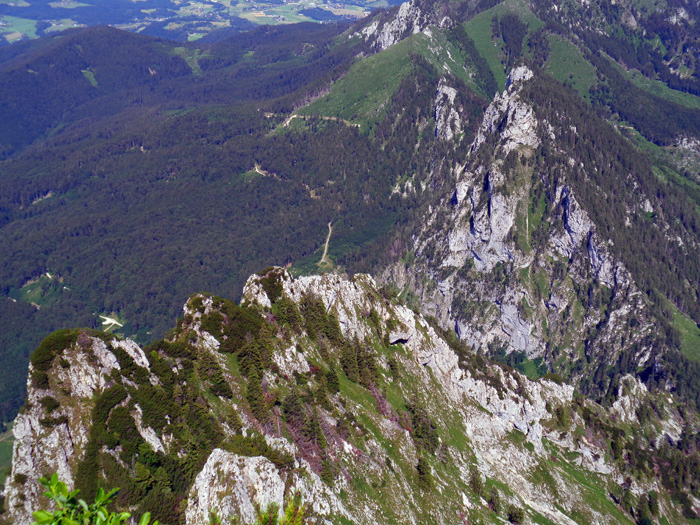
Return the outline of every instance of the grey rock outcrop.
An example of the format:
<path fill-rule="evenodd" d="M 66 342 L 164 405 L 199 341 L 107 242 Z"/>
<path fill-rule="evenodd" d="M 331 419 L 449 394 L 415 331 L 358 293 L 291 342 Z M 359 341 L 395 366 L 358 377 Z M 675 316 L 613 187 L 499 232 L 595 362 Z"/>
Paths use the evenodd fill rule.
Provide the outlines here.
<path fill-rule="evenodd" d="M 387 49 L 410 35 L 426 31 L 432 25 L 443 27 L 449 26 L 452 22 L 446 13 L 440 14 L 431 9 L 431 5 L 418 0 L 410 0 L 388 12 L 386 16 L 375 17 L 355 35 L 369 42 L 376 51 L 381 51 Z"/>
<path fill-rule="evenodd" d="M 137 365 L 148 370 L 148 361 L 140 347 L 132 341 L 104 340 L 82 334 L 75 343 L 62 351 L 61 364 L 55 364 L 49 372 L 49 388 L 36 387 L 32 382 L 33 366 L 29 369 L 28 395 L 24 410 L 17 417 L 13 427 L 14 440 L 12 470 L 6 485 L 6 507 L 13 523 L 20 525 L 32 523 L 32 512 L 47 504 L 37 479 L 55 472 L 72 488 L 77 467 L 84 456 L 92 420 L 92 411 L 95 395 L 112 383 L 111 374 L 120 371 L 120 366 L 110 348 L 118 347 L 129 353 Z M 160 449 L 165 450 L 151 428 L 141 424 L 138 429 L 144 439 Z M 53 398 L 59 406 L 48 413 L 42 402 L 47 398 Z M 147 374 L 153 382 L 156 378 Z"/>
<path fill-rule="evenodd" d="M 444 78 L 441 78 L 438 86 L 434 104 L 435 110 L 436 132 L 436 136 L 443 140 L 451 140 L 463 131 L 461 117 L 459 112 L 455 107 L 455 100 L 457 96 L 457 91 L 454 87 L 450 87 Z"/>
<path fill-rule="evenodd" d="M 477 150 L 486 140 L 489 135 L 499 134 L 504 156 L 519 146 L 535 147 L 539 144 L 539 140 L 535 132 L 537 123 L 532 106 L 520 97 L 520 87 L 533 77 L 533 72 L 525 66 L 519 66 L 510 73 L 505 91 L 497 94 L 486 110 L 480 129 L 471 150 Z"/>
<path fill-rule="evenodd" d="M 503 92 L 496 95 L 486 110 L 467 159 L 457 164 L 452 190 L 425 218 L 423 228 L 414 235 L 416 263 L 411 269 L 398 264 L 385 271 L 381 278 L 410 288 L 418 294 L 428 313 L 436 316 L 446 328 L 454 328 L 470 346 L 484 350 L 505 346 L 506 352 L 519 351 L 531 358 L 545 357 L 547 345 L 554 343 L 575 359 L 575 349 L 582 341 L 571 335 L 570 327 L 563 317 L 577 315 L 579 337 L 596 325 L 600 344 L 615 347 L 621 339 L 616 325 L 634 317 L 642 325 L 627 337 L 627 344 L 642 340 L 652 329 L 643 299 L 626 268 L 614 255 L 587 212 L 580 204 L 574 187 L 563 180 L 554 188 L 544 188 L 542 197 L 533 197 L 536 188 L 543 187 L 542 179 L 528 167 L 531 157 L 544 140 L 556 143 L 555 127 L 538 117 L 533 107 L 522 94 L 535 75 L 525 65 L 513 69 Z M 583 308 L 582 288 L 590 285 L 597 295 L 613 298 L 605 320 L 598 310 Z M 448 110 L 436 112 L 441 118 L 443 136 L 448 137 Z M 601 359 L 615 359 L 608 351 Z M 537 234 L 538 249 L 532 248 Z M 555 266 L 566 270 L 554 273 Z"/>
<path fill-rule="evenodd" d="M 304 475 L 281 473 L 269 459 L 262 457 L 244 457 L 215 448 L 209 457 L 204 467 L 196 477 L 189 494 L 186 516 L 186 525 L 209 525 L 211 512 L 215 512 L 225 522 L 237 516 L 244 523 L 253 523 L 257 516 L 256 509 L 267 509 L 274 503 L 279 510 L 280 520 L 284 514 L 285 494 L 299 492 L 304 503 L 316 513 L 322 515 L 332 514 L 350 517 L 342 503 L 332 491 L 313 473 Z"/>
<path fill-rule="evenodd" d="M 244 523 L 252 523 L 256 518 L 256 506 L 265 510 L 272 502 L 280 507 L 280 519 L 282 516 L 285 485 L 273 463 L 264 457 L 241 457 L 216 448 L 209 457 L 204 467 L 196 477 L 189 495 L 186 518 L 188 525 L 208 525 L 210 521 L 210 513 L 214 512 L 224 520 L 236 516 L 242 519 Z"/>

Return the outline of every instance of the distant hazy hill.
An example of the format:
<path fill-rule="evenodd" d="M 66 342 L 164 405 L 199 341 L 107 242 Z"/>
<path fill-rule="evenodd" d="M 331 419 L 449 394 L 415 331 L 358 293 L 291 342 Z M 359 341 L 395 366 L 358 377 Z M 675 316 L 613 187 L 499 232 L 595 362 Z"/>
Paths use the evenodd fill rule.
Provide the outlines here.
<path fill-rule="evenodd" d="M 130 31 L 186 42 L 206 37 L 212 41 L 262 25 L 274 25 L 304 22 L 327 22 L 333 20 L 354 21 L 375 8 L 390 5 L 398 2 L 355 0 L 345 3 L 312 1 L 290 2 L 279 0 L 271 0 L 263 2 L 233 2 L 229 0 L 209 2 L 162 0 L 141 0 L 137 2 L 126 0 L 89 0 L 81 1 L 22 0 L 0 3 L 0 46 L 50 35 L 72 27 L 88 27 L 107 25 Z"/>
<path fill-rule="evenodd" d="M 113 93 L 140 88 L 145 93 L 155 91 L 162 82 L 194 74 L 172 43 L 165 43 L 153 38 L 127 33 L 106 26 L 87 30 L 72 30 L 50 38 L 38 45 L 23 45 L 22 52 L 0 64 L 0 107 L 3 117 L 0 127 L 0 149 L 5 156 L 32 142 L 49 130 L 66 126 L 81 118 L 95 119 L 118 112 L 137 103 L 122 94 L 108 99 Z M 82 112 L 78 108 L 96 99 L 101 101 Z"/>

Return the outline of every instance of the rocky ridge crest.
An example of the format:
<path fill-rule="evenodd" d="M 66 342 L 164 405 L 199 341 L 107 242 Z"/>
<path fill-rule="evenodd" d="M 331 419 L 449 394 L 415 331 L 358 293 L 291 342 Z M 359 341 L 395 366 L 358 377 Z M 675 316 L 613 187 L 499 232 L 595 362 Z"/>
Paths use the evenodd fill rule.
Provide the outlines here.
<path fill-rule="evenodd" d="M 29 381 L 30 401 L 17 423 L 13 470 L 8 486 L 8 510 L 14 523 L 30 523 L 29 511 L 43 504 L 34 483 L 38 476 L 56 470 L 71 486 L 80 485 L 91 453 L 103 470 L 94 480 L 111 485 L 117 474 L 153 481 L 132 489 L 145 500 L 164 483 L 170 492 L 180 490 L 169 476 L 166 457 L 195 467 L 180 508 L 185 524 L 206 524 L 210 512 L 252 520 L 255 505 L 282 504 L 291 491 L 299 490 L 316 515 L 332 522 L 345 518 L 361 524 L 392 521 L 448 523 L 456 516 L 489 517 L 484 498 L 473 489 L 474 477 L 508 487 L 501 495 L 507 504 L 560 523 L 569 522 L 568 512 L 580 507 L 585 495 L 564 468 L 550 467 L 556 490 L 537 481 L 532 474 L 554 455 L 571 468 L 587 472 L 603 483 L 621 484 L 624 474 L 607 458 L 598 438 L 578 436 L 568 430 L 585 423 L 575 408 L 574 389 L 558 380 L 531 381 L 515 371 L 486 362 L 376 285 L 372 277 L 327 275 L 294 279 L 283 269 L 271 269 L 247 280 L 240 308 L 210 295 L 193 296 L 185 307 L 185 316 L 169 341 L 143 349 L 129 341 L 76 331 L 44 364 L 49 385 Z M 247 355 L 229 353 L 238 325 L 245 322 L 257 323 L 268 334 L 269 362 L 261 376 L 240 374 Z M 185 412 L 193 404 L 207 411 L 211 429 L 198 449 L 202 462 L 188 463 L 195 451 L 186 439 L 200 439 Z M 162 423 L 154 425 L 147 399 L 161 391 L 190 400 L 178 410 L 165 406 Z M 115 420 L 119 412 L 131 422 L 134 440 L 141 443 L 130 458 Z M 41 424 L 47 410 L 41 400 L 51 395 L 56 399 L 50 428 Z M 416 465 L 428 464 L 431 474 L 426 486 L 416 482 Z M 317 425 L 309 438 L 307 424 L 297 425 L 298 410 Z M 249 392 L 259 386 L 265 405 L 257 410 Z M 606 522 L 604 507 L 593 507 L 588 515 Z M 356 377 L 349 351 L 364 363 Z M 95 441 L 96 425 L 102 425 L 111 432 Z M 635 482 L 631 489 L 641 493 L 654 484 Z M 190 392 L 183 390 L 177 376 L 186 376 Z M 339 389 L 327 387 L 335 370 Z M 593 404 L 582 402 L 590 410 L 599 411 Z"/>

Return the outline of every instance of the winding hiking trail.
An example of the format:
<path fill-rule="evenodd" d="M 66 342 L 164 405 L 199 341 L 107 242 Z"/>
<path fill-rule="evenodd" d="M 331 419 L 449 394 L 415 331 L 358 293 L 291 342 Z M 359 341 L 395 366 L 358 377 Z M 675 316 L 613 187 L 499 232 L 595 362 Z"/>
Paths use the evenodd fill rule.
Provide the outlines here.
<path fill-rule="evenodd" d="M 340 122 L 346 125 L 351 127 L 355 127 L 359 128 L 361 124 L 353 123 L 343 118 L 332 116 L 327 116 L 313 115 L 309 118 L 316 118 L 329 121 Z M 281 126 L 287 128 L 293 119 L 298 118 L 306 119 L 306 115 L 291 114 L 282 124 Z"/>
<path fill-rule="evenodd" d="M 316 118 L 322 120 L 329 121 L 340 122 L 350 127 L 360 128 L 362 126 L 358 123 L 354 123 L 342 118 L 333 116 L 322 116 L 318 115 L 310 116 L 292 113 L 288 116 L 285 119 L 277 128 L 269 132 L 268 137 L 280 129 L 288 128 L 293 119 L 299 118 L 305 120 L 308 118 Z M 266 113 L 265 116 L 269 118 L 274 117 L 282 117 L 285 115 L 273 113 Z"/>
<path fill-rule="evenodd" d="M 318 264 L 319 267 L 325 264 L 332 266 L 332 261 L 327 257 L 329 243 L 332 233 L 332 221 L 329 221 L 328 226 L 329 231 L 328 232 L 327 238 L 325 242 L 324 251 L 321 259 Z"/>

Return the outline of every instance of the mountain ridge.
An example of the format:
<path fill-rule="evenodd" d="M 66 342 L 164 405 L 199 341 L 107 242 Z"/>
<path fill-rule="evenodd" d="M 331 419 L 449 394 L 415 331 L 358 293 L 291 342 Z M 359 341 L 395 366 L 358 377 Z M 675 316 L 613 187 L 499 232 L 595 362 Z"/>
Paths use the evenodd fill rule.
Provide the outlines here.
<path fill-rule="evenodd" d="M 252 520 L 253 503 L 276 502 L 296 486 L 316 515 L 338 522 L 374 523 L 378 521 L 448 522 L 459 516 L 497 521 L 499 513 L 570 523 L 582 519 L 625 522 L 631 519 L 610 500 L 590 500 L 603 486 L 625 486 L 638 497 L 661 487 L 644 475 L 625 481 L 627 469 L 613 459 L 615 447 L 581 435 L 578 426 L 597 432 L 588 424 L 606 412 L 576 396 L 572 387 L 553 380 L 532 381 L 510 369 L 491 364 L 466 349 L 452 346 L 423 318 L 382 293 L 369 276 L 355 276 L 351 281 L 335 275 L 294 279 L 283 269 L 268 269 L 247 281 L 240 307 L 208 295 L 194 295 L 185 307 L 183 319 L 169 339 L 142 350 L 135 343 L 92 332 L 56 333 L 32 357 L 29 401 L 16 423 L 15 461 L 6 503 L 15 523 L 22 523 L 41 500 L 33 482 L 43 470 L 56 470 L 70 485 L 86 489 L 84 478 L 107 473 L 106 481 L 123 483 L 123 498 L 138 497 L 143 508 L 168 521 L 162 499 L 185 489 L 186 498 L 178 506 L 186 523 L 206 523 L 210 512 Z M 173 389 L 174 401 L 200 391 L 198 403 L 219 416 L 199 421 L 211 430 L 194 434 L 200 452 L 196 470 L 179 481 L 166 458 L 180 448 L 182 465 L 189 464 L 195 449 L 181 449 L 186 412 L 171 412 L 172 400 L 161 407 L 162 418 L 151 413 L 156 392 Z M 631 377 L 610 421 L 636 421 L 632 407 L 646 392 Z M 259 336 L 245 330 L 262 321 L 262 334 L 270 327 L 278 340 L 257 357 L 270 365 L 245 364 Z M 660 439 L 680 439 L 681 430 L 672 411 L 667 413 Z M 347 351 L 359 341 L 363 364 L 357 377 Z M 593 493 L 578 483 L 569 469 L 583 472 L 596 487 Z M 416 463 L 427 462 L 430 478 L 416 484 Z M 681 518 L 665 496 L 657 500 L 664 513 Z M 259 406 L 250 392 L 262 387 L 266 403 Z M 182 374 L 188 375 L 189 395 L 177 388 Z M 390 485 L 408 500 L 402 503 L 384 489 Z M 296 420 L 299 409 L 318 427 Z M 483 474 L 497 496 L 482 490 Z M 495 513 L 486 499 L 502 498 Z M 46 382 L 37 375 L 45 370 Z M 378 501 L 379 490 L 387 501 Z"/>
<path fill-rule="evenodd" d="M 489 106 L 472 148 L 474 172 L 469 171 L 470 162 L 457 166 L 457 185 L 443 198 L 442 209 L 453 216 L 446 219 L 434 210 L 415 239 L 417 263 L 406 272 L 400 263 L 384 275 L 387 280 L 395 279 L 400 289 L 408 284 L 422 296 L 422 301 L 439 318 L 445 327 L 452 326 L 470 343 L 492 353 L 503 337 L 512 349 L 522 352 L 529 358 L 544 357 L 544 348 L 555 340 L 536 335 L 556 328 L 558 322 L 565 323 L 561 333 L 570 337 L 567 316 L 559 317 L 572 303 L 564 289 L 555 290 L 556 280 L 573 280 L 575 285 L 566 285 L 573 291 L 587 282 L 606 288 L 610 308 L 602 317 L 595 313 L 589 321 L 596 332 L 593 336 L 611 339 L 609 343 L 598 341 L 597 346 L 615 346 L 620 326 L 635 320 L 634 336 L 626 341 L 629 348 L 649 335 L 663 330 L 663 319 L 648 323 L 654 316 L 612 241 L 600 237 L 600 222 L 596 225 L 574 195 L 582 184 L 574 186 L 559 175 L 550 182 L 545 178 L 528 183 L 527 177 L 545 172 L 545 167 L 528 168 L 528 162 L 537 148 L 546 141 L 554 141 L 556 128 L 535 116 L 539 111 L 528 104 L 529 96 L 522 96 L 533 73 L 525 67 L 514 70 L 508 89 Z M 480 322 L 479 313 L 474 317 L 474 300 L 477 305 L 499 304 L 501 329 L 493 325 L 471 333 Z M 493 274 L 496 266 L 512 265 L 506 272 L 514 276 L 516 283 L 499 289 Z M 649 351 L 659 343 L 647 340 L 646 350 L 638 349 L 633 360 L 638 368 L 649 359 Z M 640 183 L 631 183 L 639 188 L 633 199 L 639 199 L 639 216 L 654 209 L 642 192 Z M 493 136 L 497 141 L 492 154 L 496 160 L 490 165 L 479 153 L 480 147 L 489 141 L 493 144 Z M 604 362 L 614 363 L 618 356 L 610 347 Z M 679 246 L 698 246 L 693 239 L 685 241 L 673 240 Z M 553 264 L 538 278 L 538 265 Z M 541 329 L 528 319 L 544 319 Z M 532 310 L 543 308 L 545 312 L 534 316 Z M 574 159 L 569 157 L 562 162 L 573 166 Z M 556 163 L 551 156 L 547 161 L 550 169 Z M 538 232 L 540 225 L 553 233 Z M 586 339 L 587 360 L 591 342 Z M 619 220 L 631 227 L 630 218 Z M 594 366 L 600 365 L 600 358 L 594 358 Z M 617 205 L 631 210 L 630 204 Z M 532 198 L 539 186 L 540 195 Z M 496 338 L 490 342 L 486 333 Z M 586 376 L 587 368 L 578 371 Z"/>

